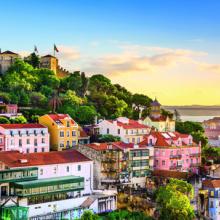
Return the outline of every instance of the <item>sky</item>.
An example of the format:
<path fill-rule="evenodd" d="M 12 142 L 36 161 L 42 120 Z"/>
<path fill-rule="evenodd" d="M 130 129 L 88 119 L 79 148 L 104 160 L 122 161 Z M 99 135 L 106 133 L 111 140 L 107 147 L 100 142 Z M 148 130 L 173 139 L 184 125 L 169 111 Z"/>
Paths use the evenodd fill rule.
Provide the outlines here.
<path fill-rule="evenodd" d="M 11 50 L 24 56 L 33 51 L 36 44 L 40 55 L 53 54 L 53 44 L 55 43 L 60 52 L 55 55 L 59 58 L 59 64 L 70 71 L 82 70 L 89 76 L 93 74 L 103 74 L 111 79 L 113 83 L 118 83 L 134 93 L 144 93 L 152 98 L 156 97 L 164 105 L 220 105 L 220 0 L 214 0 L 84 0 L 13 0 L 9 1 L 2 1 L 0 5 L 0 47 L 2 51 Z"/>

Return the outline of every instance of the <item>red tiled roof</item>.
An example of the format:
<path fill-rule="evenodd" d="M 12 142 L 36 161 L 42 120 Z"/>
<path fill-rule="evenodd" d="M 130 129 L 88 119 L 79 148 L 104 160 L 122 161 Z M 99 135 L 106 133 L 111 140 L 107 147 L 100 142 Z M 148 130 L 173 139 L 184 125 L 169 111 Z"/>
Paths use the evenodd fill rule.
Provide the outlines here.
<path fill-rule="evenodd" d="M 190 173 L 186 172 L 173 171 L 165 170 L 155 170 L 152 172 L 152 176 L 156 176 L 168 178 L 186 179 L 191 175 Z"/>
<path fill-rule="evenodd" d="M 112 149 L 118 149 L 114 144 L 113 146 L 114 141 L 113 143 L 95 143 L 87 144 L 86 146 L 93 149 L 97 151 L 101 151 L 109 149 L 109 146 L 112 146 Z"/>
<path fill-rule="evenodd" d="M 83 127 L 79 127 L 80 134 L 79 138 L 89 138 L 89 137 L 86 132 L 81 128 Z"/>
<path fill-rule="evenodd" d="M 14 167 L 24 167 L 29 166 L 48 165 L 52 164 L 69 163 L 73 163 L 80 162 L 91 161 L 91 160 L 79 152 L 75 150 L 67 150 L 65 151 L 56 151 L 39 153 L 35 153 L 23 154 L 16 151 L 10 151 L 0 152 L 0 161 L 6 164 L 9 168 Z M 23 159 L 27 159 L 27 163 L 21 163 L 22 158 Z"/>
<path fill-rule="evenodd" d="M 135 129 L 148 128 L 150 127 L 139 123 L 138 121 L 132 120 L 131 121 L 130 118 L 128 123 L 124 123 L 117 121 L 117 126 L 123 127 L 125 129 Z M 113 123 L 113 120 L 108 120 L 109 122 Z"/>
<path fill-rule="evenodd" d="M 71 117 L 67 114 L 48 114 L 48 115 L 51 119 L 55 121 L 55 120 L 59 120 L 64 119 L 68 117 L 68 118 Z"/>
<path fill-rule="evenodd" d="M 106 143 L 93 143 L 85 145 L 95 150 L 100 151 L 110 149 L 109 146 L 112 146 L 111 150 L 112 149 L 116 149 L 114 150 L 118 149 L 121 150 L 128 149 L 132 149 L 136 146 L 135 145 L 134 143 L 126 143 L 119 141 L 118 142 Z M 139 147 L 144 147 L 142 146 L 141 146 Z"/>
<path fill-rule="evenodd" d="M 148 138 L 149 136 L 153 136 L 156 140 L 156 144 L 155 142 L 154 146 L 162 146 L 167 147 L 165 146 L 170 146 L 174 143 L 171 142 L 178 140 L 180 138 L 182 142 L 182 145 L 188 145 L 184 142 L 183 142 L 182 138 L 187 138 L 190 136 L 187 134 L 181 134 L 178 132 L 160 132 L 154 131 L 144 137 L 146 138 L 139 144 L 142 145 L 147 145 L 148 143 Z M 170 135 L 171 133 L 176 136 L 172 136 Z M 166 134 L 164 137 L 163 134 Z"/>
<path fill-rule="evenodd" d="M 220 188 L 220 179 L 216 180 L 207 180 L 209 179 L 205 180 L 202 182 L 203 187 L 212 188 Z"/>
<path fill-rule="evenodd" d="M 26 129 L 31 128 L 29 129 L 34 128 L 46 128 L 46 127 L 40 124 L 28 123 L 30 124 L 0 124 L 0 127 L 3 127 L 5 129 Z"/>

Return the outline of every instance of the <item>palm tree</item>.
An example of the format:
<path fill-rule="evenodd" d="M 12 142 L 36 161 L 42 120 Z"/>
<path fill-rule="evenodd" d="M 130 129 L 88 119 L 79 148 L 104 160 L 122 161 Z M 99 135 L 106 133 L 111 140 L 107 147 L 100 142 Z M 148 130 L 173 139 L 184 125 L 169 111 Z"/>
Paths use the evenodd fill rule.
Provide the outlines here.
<path fill-rule="evenodd" d="M 49 105 L 52 109 L 52 112 L 55 113 L 57 108 L 62 105 L 62 101 L 57 92 L 54 91 L 50 100 L 49 101 Z"/>

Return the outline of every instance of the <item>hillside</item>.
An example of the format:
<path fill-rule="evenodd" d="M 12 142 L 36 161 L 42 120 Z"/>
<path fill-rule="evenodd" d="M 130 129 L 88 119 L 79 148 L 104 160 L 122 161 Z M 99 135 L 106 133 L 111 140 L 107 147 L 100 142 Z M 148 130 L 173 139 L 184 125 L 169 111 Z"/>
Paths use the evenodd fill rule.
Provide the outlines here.
<path fill-rule="evenodd" d="M 81 124 L 93 123 L 95 116 L 112 119 L 123 115 L 132 118 L 137 119 L 139 114 L 140 107 L 144 107 L 142 116 L 149 114 L 149 106 L 152 99 L 145 95 L 141 94 L 133 94 L 125 88 L 117 84 L 112 84 L 110 80 L 102 75 L 94 75 L 89 78 L 82 72 L 73 72 L 71 75 L 61 79 L 56 76 L 53 71 L 46 69 L 36 68 L 36 61 L 34 69 L 32 62 L 29 62 L 18 59 L 0 79 L 0 97 L 4 102 L 17 104 L 21 107 L 30 107 L 30 109 L 23 110 L 23 114 L 27 117 L 29 121 L 35 121 L 38 115 L 41 115 L 49 112 L 68 113 Z M 163 114 L 168 114 L 167 112 L 163 111 Z"/>

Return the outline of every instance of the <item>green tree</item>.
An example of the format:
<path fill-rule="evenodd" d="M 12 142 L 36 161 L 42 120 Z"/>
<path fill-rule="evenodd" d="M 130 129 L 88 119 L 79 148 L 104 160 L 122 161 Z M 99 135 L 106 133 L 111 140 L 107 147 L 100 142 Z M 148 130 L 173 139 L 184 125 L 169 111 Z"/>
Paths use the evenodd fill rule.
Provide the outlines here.
<path fill-rule="evenodd" d="M 120 137 L 118 136 L 114 136 L 110 134 L 106 134 L 104 135 L 98 135 L 97 140 L 97 142 L 103 143 L 108 142 L 106 143 L 120 141 Z"/>
<path fill-rule="evenodd" d="M 84 211 L 80 219 L 81 220 L 98 220 L 99 219 L 98 215 L 97 215 L 92 212 L 88 210 L 89 211 L 85 210 L 87 211 Z"/>
<path fill-rule="evenodd" d="M 33 107 L 42 107 L 46 106 L 47 102 L 47 98 L 42 93 L 38 92 L 33 92 L 30 94 L 30 98 L 31 104 Z"/>
<path fill-rule="evenodd" d="M 83 125 L 89 124 L 93 124 L 94 122 L 95 116 L 97 116 L 98 115 L 95 108 L 92 106 L 80 106 L 76 111 L 76 116 L 75 114 L 76 121 Z"/>
<path fill-rule="evenodd" d="M 80 106 L 79 105 L 83 103 L 83 100 L 79 97 L 76 95 L 75 91 L 69 90 L 67 90 L 65 94 L 64 94 L 62 98 L 63 98 L 63 102 L 67 104 L 72 106 L 76 105 Z"/>
<path fill-rule="evenodd" d="M 10 120 L 4 117 L 0 117 L 0 124 L 10 124 Z"/>
<path fill-rule="evenodd" d="M 160 187 L 157 193 L 156 200 L 157 202 L 160 215 L 160 219 L 167 220 L 189 220 L 194 219 L 195 215 L 193 209 L 190 204 L 190 198 L 192 198 L 193 190 L 189 183 L 179 180 L 170 179 L 170 183 L 169 183 L 165 186 Z"/>
<path fill-rule="evenodd" d="M 29 56 L 24 58 L 24 61 L 33 66 L 33 68 L 39 68 L 40 63 L 40 59 L 38 55 L 35 54 L 37 53 L 31 53 Z"/>
<path fill-rule="evenodd" d="M 19 116 L 13 119 L 10 119 L 11 123 L 16 124 L 23 124 L 27 123 L 27 119 L 23 116 Z"/>

